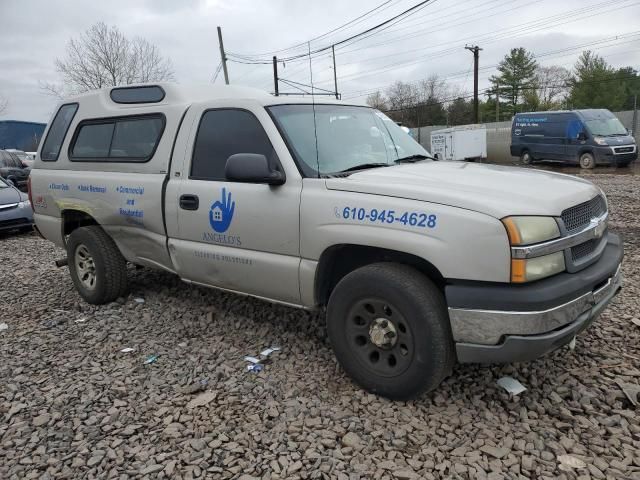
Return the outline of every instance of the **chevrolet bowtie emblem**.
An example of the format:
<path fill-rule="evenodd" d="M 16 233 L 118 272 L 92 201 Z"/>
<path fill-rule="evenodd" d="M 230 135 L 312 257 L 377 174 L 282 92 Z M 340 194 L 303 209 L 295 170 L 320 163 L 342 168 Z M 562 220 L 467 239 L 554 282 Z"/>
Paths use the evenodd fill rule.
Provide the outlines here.
<path fill-rule="evenodd" d="M 591 222 L 594 227 L 593 233 L 596 238 L 601 238 L 606 228 L 606 221 L 603 220 L 593 219 L 592 218 Z"/>

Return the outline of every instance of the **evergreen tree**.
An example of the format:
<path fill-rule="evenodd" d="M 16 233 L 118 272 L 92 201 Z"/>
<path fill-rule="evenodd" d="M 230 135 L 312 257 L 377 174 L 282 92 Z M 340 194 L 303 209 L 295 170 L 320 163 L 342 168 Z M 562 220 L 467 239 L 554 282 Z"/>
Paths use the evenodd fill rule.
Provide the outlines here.
<path fill-rule="evenodd" d="M 580 56 L 574 67 L 574 75 L 570 82 L 571 87 L 569 97 L 569 103 L 572 108 L 606 108 L 612 111 L 622 110 L 627 98 L 627 86 L 625 73 L 617 71 L 610 66 L 602 57 L 590 51 L 584 51 Z"/>
<path fill-rule="evenodd" d="M 537 64 L 532 53 L 521 47 L 512 49 L 499 64 L 498 68 L 499 74 L 490 77 L 490 81 L 494 89 L 510 108 L 512 114 L 518 111 L 518 105 L 523 98 L 526 91 L 532 89 L 535 85 Z"/>
<path fill-rule="evenodd" d="M 474 122 L 473 113 L 473 101 L 468 101 L 461 97 L 458 97 L 449 105 L 447 110 L 448 114 L 448 125 L 459 125 L 470 124 Z"/>

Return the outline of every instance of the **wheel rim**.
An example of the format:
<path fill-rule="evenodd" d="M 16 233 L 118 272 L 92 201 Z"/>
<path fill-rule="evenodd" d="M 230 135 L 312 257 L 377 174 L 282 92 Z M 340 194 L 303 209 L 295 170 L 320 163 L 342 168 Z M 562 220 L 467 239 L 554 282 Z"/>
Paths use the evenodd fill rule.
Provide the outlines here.
<path fill-rule="evenodd" d="M 94 261 L 88 249 L 85 245 L 81 244 L 76 248 L 75 255 L 75 267 L 78 278 L 85 288 L 92 290 L 95 288 L 96 282 L 96 274 Z"/>
<path fill-rule="evenodd" d="M 352 352 L 365 369 L 376 375 L 387 377 L 393 377 L 401 374 L 410 366 L 414 353 L 414 342 L 411 330 L 403 315 L 394 305 L 381 299 L 369 298 L 355 303 L 348 315 L 346 325 L 346 333 Z"/>
<path fill-rule="evenodd" d="M 586 168 L 587 167 L 589 166 L 591 162 L 590 163 L 590 158 L 586 156 L 583 156 L 581 159 L 581 165 Z"/>
<path fill-rule="evenodd" d="M 525 164 L 529 164 L 530 162 L 530 157 L 529 153 L 525 153 L 523 156 L 523 163 Z"/>

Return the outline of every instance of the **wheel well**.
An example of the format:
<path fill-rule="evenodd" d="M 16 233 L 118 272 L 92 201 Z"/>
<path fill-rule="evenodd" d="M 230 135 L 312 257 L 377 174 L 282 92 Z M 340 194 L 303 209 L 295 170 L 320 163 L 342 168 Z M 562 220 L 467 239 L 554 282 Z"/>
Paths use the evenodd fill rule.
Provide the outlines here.
<path fill-rule="evenodd" d="M 416 269 L 432 280 L 440 290 L 444 292 L 445 281 L 442 275 L 434 265 L 422 258 L 411 254 L 383 248 L 349 244 L 343 244 L 330 247 L 324 251 L 319 260 L 315 280 L 315 301 L 321 305 L 326 305 L 333 289 L 342 278 L 356 269 L 372 263 L 383 262 L 393 262 L 408 265 Z"/>
<path fill-rule="evenodd" d="M 64 210 L 62 213 L 62 221 L 63 236 L 69 235 L 76 229 L 80 227 L 91 225 L 98 225 L 97 221 L 90 215 L 85 212 L 80 211 L 76 210 Z"/>
<path fill-rule="evenodd" d="M 593 151 L 589 148 L 582 148 L 584 149 L 580 149 L 578 155 L 578 160 L 583 154 L 587 153 L 591 154 L 593 157 Z"/>

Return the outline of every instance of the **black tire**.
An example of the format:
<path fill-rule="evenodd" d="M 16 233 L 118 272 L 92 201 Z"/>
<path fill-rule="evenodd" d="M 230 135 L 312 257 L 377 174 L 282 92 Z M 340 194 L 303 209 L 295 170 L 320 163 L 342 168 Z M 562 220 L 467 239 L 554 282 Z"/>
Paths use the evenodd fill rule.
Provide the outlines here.
<path fill-rule="evenodd" d="M 68 264 L 71 277 L 76 288 L 83 299 L 90 304 L 106 304 L 126 294 L 127 286 L 127 279 L 126 262 L 113 240 L 98 226 L 88 226 L 75 229 L 68 238 L 67 247 Z M 86 272 L 93 270 L 93 282 L 90 281 L 91 273 Z M 75 260 L 78 254 L 79 261 Z M 80 265 L 85 269 L 82 271 Z"/>
<path fill-rule="evenodd" d="M 586 153 L 581 154 L 579 159 L 580 167 L 584 169 L 591 169 L 595 168 L 596 164 L 594 156 L 590 153 L 588 152 L 584 152 Z"/>
<path fill-rule="evenodd" d="M 327 310 L 327 329 L 336 357 L 348 375 L 358 384 L 368 391 L 396 400 L 406 400 L 436 388 L 447 375 L 451 373 L 455 360 L 454 349 L 447 310 L 443 295 L 428 278 L 409 266 L 392 263 L 376 263 L 358 269 L 348 274 L 337 284 L 330 297 Z M 395 332 L 395 345 L 386 345 L 382 349 L 373 339 L 380 341 L 380 325 Z M 383 339 L 388 340 L 388 330 Z"/>
<path fill-rule="evenodd" d="M 521 164 L 526 165 L 530 165 L 532 164 L 534 159 L 533 158 L 528 150 L 524 150 L 521 154 L 520 159 Z"/>

